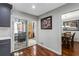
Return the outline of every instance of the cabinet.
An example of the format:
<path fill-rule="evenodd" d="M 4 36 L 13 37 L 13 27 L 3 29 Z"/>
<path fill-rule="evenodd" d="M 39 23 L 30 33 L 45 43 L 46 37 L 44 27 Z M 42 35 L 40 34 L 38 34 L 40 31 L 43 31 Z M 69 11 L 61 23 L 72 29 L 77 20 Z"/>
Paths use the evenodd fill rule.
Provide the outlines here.
<path fill-rule="evenodd" d="M 10 39 L 6 39 L 4 40 L 0 40 L 0 56 L 10 56 L 11 55 L 10 52 L 10 47 L 11 43 L 10 45 Z"/>
<path fill-rule="evenodd" d="M 12 5 L 5 3 L 0 3 L 0 27 L 10 27 L 10 19 L 11 13 Z"/>

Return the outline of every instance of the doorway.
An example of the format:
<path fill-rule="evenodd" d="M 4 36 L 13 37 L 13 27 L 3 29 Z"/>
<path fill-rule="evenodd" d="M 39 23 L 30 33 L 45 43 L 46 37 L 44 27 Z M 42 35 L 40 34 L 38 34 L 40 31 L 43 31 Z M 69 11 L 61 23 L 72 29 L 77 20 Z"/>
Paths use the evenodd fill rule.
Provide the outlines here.
<path fill-rule="evenodd" d="M 78 15 L 79 11 L 79 10 L 75 10 L 77 11 L 71 11 L 73 12 L 66 13 L 62 15 L 62 39 L 61 37 L 62 41 L 61 39 L 62 43 L 62 55 L 65 56 L 78 56 L 79 54 L 79 50 L 78 52 L 79 46 L 79 32 L 78 34 L 79 30 L 79 13 Z"/>

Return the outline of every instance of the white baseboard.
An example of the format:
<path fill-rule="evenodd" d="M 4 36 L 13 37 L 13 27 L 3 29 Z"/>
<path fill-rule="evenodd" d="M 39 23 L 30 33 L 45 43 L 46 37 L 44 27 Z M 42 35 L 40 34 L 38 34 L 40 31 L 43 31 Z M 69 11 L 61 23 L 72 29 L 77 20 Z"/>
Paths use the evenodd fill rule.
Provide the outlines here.
<path fill-rule="evenodd" d="M 52 49 L 47 47 L 47 46 L 44 45 L 39 43 L 38 45 L 39 45 L 55 53 L 59 55 L 60 55 L 62 54 Z"/>

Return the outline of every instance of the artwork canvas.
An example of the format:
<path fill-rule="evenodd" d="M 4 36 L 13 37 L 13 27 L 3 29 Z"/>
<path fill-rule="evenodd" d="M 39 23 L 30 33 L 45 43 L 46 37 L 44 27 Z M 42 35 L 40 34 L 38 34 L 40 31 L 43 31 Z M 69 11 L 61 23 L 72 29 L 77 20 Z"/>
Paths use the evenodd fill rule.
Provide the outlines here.
<path fill-rule="evenodd" d="M 52 16 L 47 16 L 49 17 L 42 18 L 41 21 L 41 29 L 52 29 Z"/>
<path fill-rule="evenodd" d="M 72 20 L 70 21 L 64 21 L 63 24 L 63 30 L 68 31 L 79 31 L 79 20 Z"/>

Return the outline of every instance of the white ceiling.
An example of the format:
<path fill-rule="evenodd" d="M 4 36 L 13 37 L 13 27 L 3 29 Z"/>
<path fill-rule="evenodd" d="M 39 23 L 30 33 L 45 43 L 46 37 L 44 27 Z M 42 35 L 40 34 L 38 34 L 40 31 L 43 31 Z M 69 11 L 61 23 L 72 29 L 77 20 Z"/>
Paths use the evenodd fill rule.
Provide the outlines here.
<path fill-rule="evenodd" d="M 10 3 L 13 5 L 14 9 L 18 10 L 22 12 L 23 12 L 37 16 L 41 15 L 47 12 L 59 7 L 65 4 L 66 3 Z M 34 10 L 32 7 L 32 5 L 35 5 L 36 7 Z"/>

